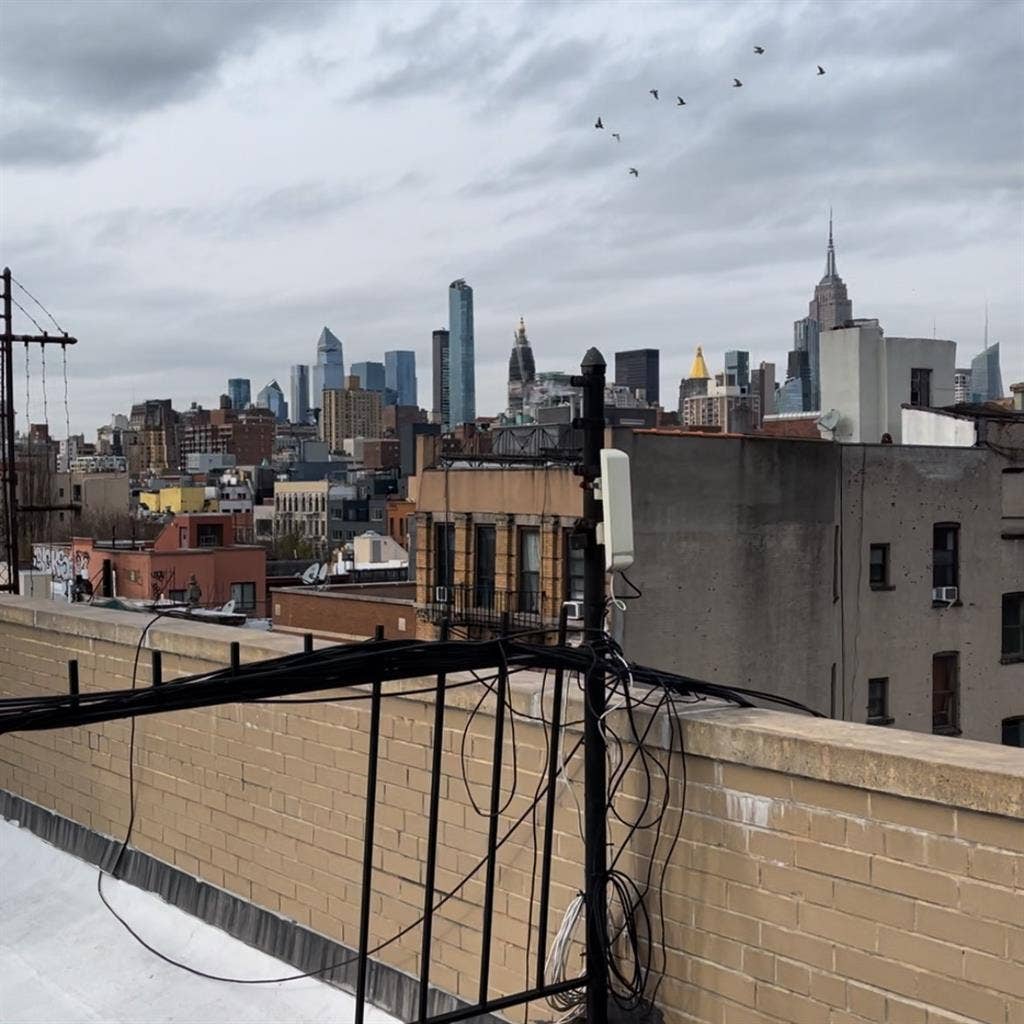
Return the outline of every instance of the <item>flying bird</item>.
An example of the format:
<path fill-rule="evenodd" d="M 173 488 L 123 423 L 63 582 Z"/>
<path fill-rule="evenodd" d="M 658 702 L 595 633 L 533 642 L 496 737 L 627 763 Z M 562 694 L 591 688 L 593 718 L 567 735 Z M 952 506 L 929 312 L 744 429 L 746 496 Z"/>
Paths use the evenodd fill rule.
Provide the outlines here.
<path fill-rule="evenodd" d="M 765 54 L 765 49 L 761 46 L 754 46 L 754 54 Z"/>
<path fill-rule="evenodd" d="M 659 93 L 658 89 L 652 89 L 649 92 L 655 100 L 659 100 Z"/>
<path fill-rule="evenodd" d="M 681 97 L 677 95 L 677 106 L 682 106 L 686 105 L 686 101 Z"/>
<path fill-rule="evenodd" d="M 636 168 L 630 167 L 629 170 L 629 174 L 630 174 L 635 177 L 638 177 L 638 171 Z"/>
<path fill-rule="evenodd" d="M 817 73 L 819 77 L 826 74 L 825 69 L 821 65 L 817 65 Z"/>
<path fill-rule="evenodd" d="M 621 142 L 621 138 L 620 134 L 616 132 L 617 133 L 612 133 L 612 137 L 618 142 Z"/>
<path fill-rule="evenodd" d="M 742 87 L 743 83 L 737 78 L 734 78 L 733 87 Z"/>
<path fill-rule="evenodd" d="M 601 117 L 599 116 L 596 121 L 594 125 L 595 129 L 605 129 Z"/>

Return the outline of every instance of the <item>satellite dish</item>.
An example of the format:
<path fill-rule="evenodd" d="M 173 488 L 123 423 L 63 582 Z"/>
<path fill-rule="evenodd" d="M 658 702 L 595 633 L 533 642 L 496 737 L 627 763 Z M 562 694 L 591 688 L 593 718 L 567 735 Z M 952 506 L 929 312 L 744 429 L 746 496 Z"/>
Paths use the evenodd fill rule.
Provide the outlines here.
<path fill-rule="evenodd" d="M 320 567 L 319 563 L 315 562 L 301 574 L 302 581 L 307 584 L 312 584 L 316 582 Z"/>
<path fill-rule="evenodd" d="M 828 431 L 834 431 L 840 422 L 841 416 L 837 410 L 833 409 L 827 412 L 820 417 L 817 422 L 819 426 Z"/>

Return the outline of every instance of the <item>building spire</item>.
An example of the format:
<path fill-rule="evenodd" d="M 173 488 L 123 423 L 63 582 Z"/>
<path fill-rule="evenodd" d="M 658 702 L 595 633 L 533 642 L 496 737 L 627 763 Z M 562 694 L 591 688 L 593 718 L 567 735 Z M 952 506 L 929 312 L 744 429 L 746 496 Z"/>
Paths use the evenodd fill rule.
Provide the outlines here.
<path fill-rule="evenodd" d="M 825 278 L 838 276 L 836 271 L 835 254 L 833 238 L 833 220 L 832 209 L 830 206 L 829 213 L 829 229 Z"/>

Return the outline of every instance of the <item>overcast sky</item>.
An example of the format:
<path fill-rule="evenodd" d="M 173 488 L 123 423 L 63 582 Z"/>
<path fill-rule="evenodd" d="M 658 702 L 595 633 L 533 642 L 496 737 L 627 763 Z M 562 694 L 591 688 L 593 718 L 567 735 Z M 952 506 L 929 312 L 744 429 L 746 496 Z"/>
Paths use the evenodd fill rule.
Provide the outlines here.
<path fill-rule="evenodd" d="M 289 364 L 313 361 L 316 337 L 325 323 L 344 341 L 346 366 L 396 348 L 416 349 L 420 404 L 430 406 L 430 330 L 447 324 L 447 285 L 464 276 L 475 291 L 478 412 L 502 409 L 513 327 L 523 314 L 540 369 L 571 369 L 587 349 L 660 348 L 662 403 L 674 408 L 677 385 L 701 343 L 714 370 L 729 347 L 781 364 L 823 268 L 828 206 L 835 206 L 838 264 L 858 316 L 877 316 L 888 334 L 953 338 L 961 365 L 981 349 L 986 298 L 992 339 L 1002 343 L 1004 384 L 1024 378 L 1024 6 L 1014 2 L 660 4 L 188 2 L 4 0 L 0 13 L 3 116 L 2 259 L 82 343 L 70 354 L 72 429 L 89 432 L 135 400 L 157 396 L 214 405 L 229 376 L 251 376 L 255 390 L 275 376 L 286 389 Z M 62 421 L 62 390 L 51 364 L 50 420 Z M 42 416 L 38 362 L 33 365 L 32 419 Z"/>

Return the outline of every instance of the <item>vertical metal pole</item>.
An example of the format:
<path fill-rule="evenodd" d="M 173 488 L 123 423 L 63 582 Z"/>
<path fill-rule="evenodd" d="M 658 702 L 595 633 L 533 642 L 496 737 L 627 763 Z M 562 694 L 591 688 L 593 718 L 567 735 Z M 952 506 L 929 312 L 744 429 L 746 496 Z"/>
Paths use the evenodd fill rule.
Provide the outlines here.
<path fill-rule="evenodd" d="M 438 673 L 435 695 L 435 712 L 432 738 L 431 789 L 429 800 L 427 849 L 424 888 L 424 903 L 417 1020 L 421 1024 L 428 1019 L 429 982 L 437 850 L 445 704 L 446 674 Z M 449 637 L 449 623 L 446 617 L 441 623 L 439 639 L 446 642 Z"/>
<path fill-rule="evenodd" d="M 103 559 L 101 565 L 101 596 L 110 598 L 114 597 L 113 576 L 112 563 L 111 559 Z"/>
<path fill-rule="evenodd" d="M 547 793 L 545 811 L 540 896 L 537 962 L 537 988 L 545 986 L 545 966 L 547 951 L 551 867 L 555 807 L 557 800 L 557 787 L 564 678 L 564 670 L 560 665 L 555 672 L 551 726 L 549 738 Z M 565 647 L 567 635 L 567 609 L 564 603 L 560 609 L 558 633 L 558 646 Z"/>
<path fill-rule="evenodd" d="M 312 653 L 314 648 L 313 643 L 314 638 L 312 633 L 307 633 L 303 635 L 303 652 L 307 654 Z"/>
<path fill-rule="evenodd" d="M 502 658 L 498 671 L 497 691 L 492 760 L 492 773 L 488 831 L 487 854 L 481 946 L 479 1003 L 484 1004 L 487 1000 L 488 993 L 497 851 L 497 835 L 501 801 L 501 788 L 504 723 L 508 684 L 507 668 Z M 509 630 L 509 615 L 506 611 L 502 616 L 501 635 L 507 637 Z"/>
<path fill-rule="evenodd" d="M 233 673 L 238 673 L 240 666 L 240 644 L 237 640 L 230 643 L 229 650 L 230 668 Z"/>
<path fill-rule="evenodd" d="M 358 961 L 355 999 L 356 1003 L 354 1024 L 364 1024 L 369 941 L 369 925 L 371 905 L 375 815 L 377 792 L 378 760 L 382 692 L 380 680 L 375 680 L 372 684 L 364 827 L 362 885 L 361 890 Z M 379 627 L 376 639 L 380 639 L 381 628 Z"/>
<path fill-rule="evenodd" d="M 163 681 L 162 674 L 162 653 L 158 650 L 154 649 L 151 653 L 151 674 L 152 684 L 154 687 L 162 685 Z"/>
<path fill-rule="evenodd" d="M 606 753 L 602 722 L 606 707 L 604 675 L 599 658 L 586 676 L 584 720 L 585 766 L 585 873 L 586 895 L 586 1024 L 608 1024 L 608 967 L 606 959 L 607 793 Z M 602 518 L 601 504 L 594 494 L 594 482 L 600 474 L 600 455 L 604 434 L 604 398 L 606 363 L 600 352 L 592 347 L 586 354 L 581 365 L 583 384 L 583 467 L 584 489 L 583 510 L 587 535 L 584 572 L 584 619 L 586 640 L 592 644 L 598 643 L 602 634 L 605 605 L 605 571 L 603 546 L 598 543 L 597 526 Z"/>
<path fill-rule="evenodd" d="M 5 433 L 5 446 L 7 458 L 5 481 L 7 522 L 4 527 L 7 534 L 5 554 L 8 566 L 8 589 L 16 596 L 20 591 L 18 540 L 17 494 L 17 473 L 16 469 L 13 358 L 12 284 L 10 268 L 5 267 L 2 272 L 3 286 L 3 310 L 4 328 L 2 342 L 5 405 L 2 426 Z"/>
<path fill-rule="evenodd" d="M 76 658 L 68 660 L 68 676 L 69 692 L 72 707 L 77 707 L 79 703 L 79 664 Z"/>

